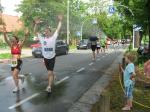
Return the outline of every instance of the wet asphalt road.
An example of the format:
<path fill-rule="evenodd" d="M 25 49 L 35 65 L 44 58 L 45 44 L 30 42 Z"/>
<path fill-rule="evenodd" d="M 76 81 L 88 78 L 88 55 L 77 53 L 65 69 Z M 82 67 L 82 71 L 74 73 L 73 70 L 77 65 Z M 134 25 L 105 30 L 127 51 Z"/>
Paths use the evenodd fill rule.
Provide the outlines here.
<path fill-rule="evenodd" d="M 28 58 L 24 59 L 23 61 L 24 63 L 22 69 L 21 74 L 27 74 L 24 85 L 25 85 L 25 89 L 21 91 L 17 94 L 12 94 L 12 90 L 14 86 L 12 79 L 9 75 L 10 70 L 8 65 L 3 66 L 3 73 L 7 76 L 4 80 L 0 81 L 0 112 L 67 112 L 67 111 L 72 105 L 76 101 L 102 76 L 104 71 L 110 66 L 113 61 L 121 52 L 119 51 L 99 54 L 96 61 L 95 62 L 91 61 L 91 51 L 87 50 L 81 50 L 70 54 L 69 55 L 59 56 L 56 58 L 55 73 L 57 77 L 57 80 L 55 81 L 55 85 L 53 89 L 53 94 L 49 95 L 44 91 L 47 85 L 47 73 L 42 59 Z"/>

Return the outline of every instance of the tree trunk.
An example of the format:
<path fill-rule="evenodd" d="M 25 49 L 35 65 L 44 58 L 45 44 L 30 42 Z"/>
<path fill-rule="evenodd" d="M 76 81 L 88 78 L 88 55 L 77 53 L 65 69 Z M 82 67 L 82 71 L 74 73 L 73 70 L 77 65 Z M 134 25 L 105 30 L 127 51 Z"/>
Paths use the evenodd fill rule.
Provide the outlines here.
<path fill-rule="evenodd" d="M 140 47 L 142 42 L 143 36 L 143 32 L 141 31 L 139 31 L 139 35 L 140 37 L 139 41 L 139 45 Z"/>
<path fill-rule="evenodd" d="M 149 41 L 149 47 L 148 51 L 149 57 L 150 59 L 150 16 L 148 19 L 148 29 Z"/>
<path fill-rule="evenodd" d="M 149 26 L 149 51 L 148 49 L 149 55 L 149 59 L 150 57 L 150 23 Z"/>

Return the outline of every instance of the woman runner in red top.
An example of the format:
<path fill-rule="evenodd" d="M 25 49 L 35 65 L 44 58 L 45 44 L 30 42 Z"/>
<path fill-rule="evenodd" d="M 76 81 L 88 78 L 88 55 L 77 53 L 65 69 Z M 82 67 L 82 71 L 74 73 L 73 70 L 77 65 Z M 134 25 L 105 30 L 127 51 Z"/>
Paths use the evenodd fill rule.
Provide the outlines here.
<path fill-rule="evenodd" d="M 11 68 L 13 79 L 15 83 L 15 87 L 16 86 L 13 90 L 13 93 L 15 93 L 19 91 L 20 90 L 19 83 L 19 79 L 23 79 L 25 77 L 19 76 L 19 71 L 20 73 L 22 63 L 21 56 L 21 50 L 23 45 L 27 38 L 29 33 L 28 32 L 27 30 L 25 33 L 25 37 L 23 41 L 19 41 L 18 37 L 16 36 L 12 36 L 14 37 L 10 40 L 12 41 L 8 40 L 7 34 L 6 34 L 7 32 L 5 26 L 3 26 L 3 31 L 4 39 L 11 49 L 11 56 L 12 54 L 11 61 Z"/>

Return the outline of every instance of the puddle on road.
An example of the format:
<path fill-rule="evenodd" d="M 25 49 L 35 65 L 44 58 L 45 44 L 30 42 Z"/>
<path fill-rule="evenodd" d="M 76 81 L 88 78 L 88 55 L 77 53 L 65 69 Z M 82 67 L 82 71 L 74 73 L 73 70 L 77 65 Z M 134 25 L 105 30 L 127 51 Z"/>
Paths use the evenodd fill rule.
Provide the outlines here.
<path fill-rule="evenodd" d="M 52 92 L 53 93 L 49 94 L 45 91 L 45 87 L 40 89 L 40 94 L 39 96 L 35 98 L 30 101 L 31 103 L 37 105 L 43 103 L 41 104 L 46 104 L 51 101 L 54 101 L 64 95 L 65 90 L 66 88 L 66 84 L 68 83 L 64 82 L 56 86 L 53 86 L 52 91 Z M 41 92 L 42 89 L 44 91 Z"/>

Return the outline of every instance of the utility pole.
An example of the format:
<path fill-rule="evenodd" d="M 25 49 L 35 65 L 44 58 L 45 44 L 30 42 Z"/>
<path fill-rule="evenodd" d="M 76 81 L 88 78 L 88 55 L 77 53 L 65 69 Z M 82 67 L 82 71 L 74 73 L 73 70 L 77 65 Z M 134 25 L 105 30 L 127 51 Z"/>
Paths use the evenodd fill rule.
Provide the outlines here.
<path fill-rule="evenodd" d="M 148 17 L 148 29 L 149 41 L 148 51 L 149 57 L 150 59 L 150 17 Z M 150 15 L 149 14 L 149 16 L 150 16 Z"/>
<path fill-rule="evenodd" d="M 70 7 L 69 9 L 70 5 L 70 1 L 68 0 L 67 3 L 67 44 L 69 45 L 70 36 L 69 38 L 70 34 L 70 30 L 69 26 L 70 22 L 69 23 L 69 18 L 70 14 L 69 16 L 69 11 Z"/>
<path fill-rule="evenodd" d="M 2 16 L 2 9 L 1 0 L 0 1 L 0 19 Z"/>
<path fill-rule="evenodd" d="M 2 18 L 2 11 L 3 13 L 2 9 L 1 0 L 0 1 L 0 25 L 4 24 L 3 23 Z"/>

